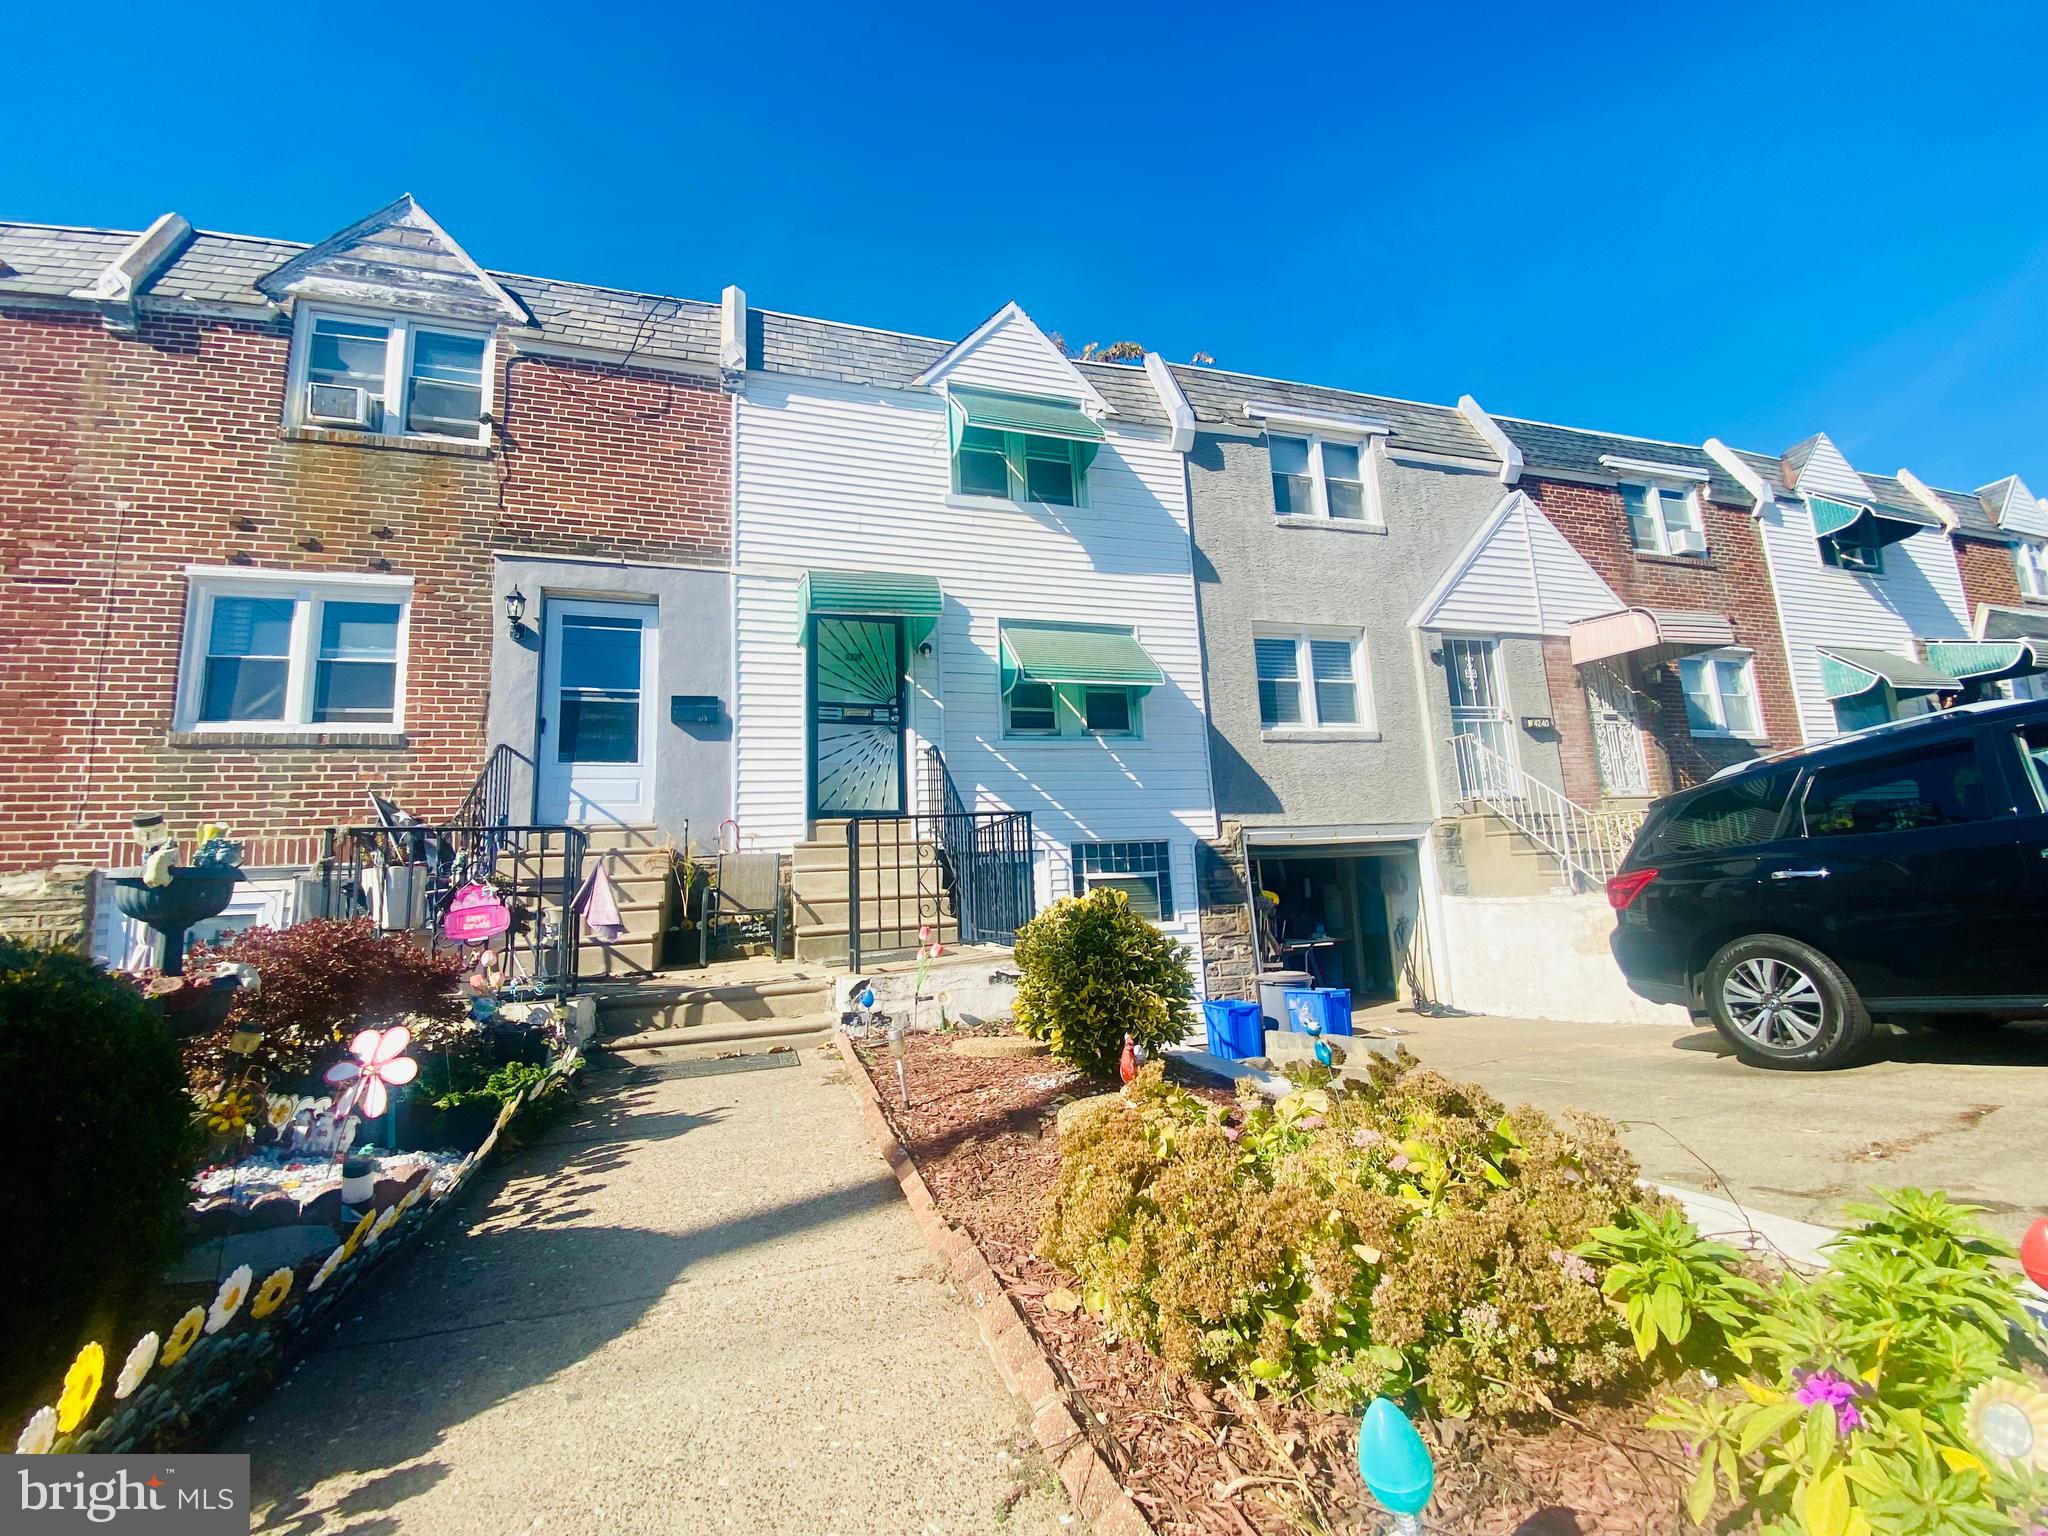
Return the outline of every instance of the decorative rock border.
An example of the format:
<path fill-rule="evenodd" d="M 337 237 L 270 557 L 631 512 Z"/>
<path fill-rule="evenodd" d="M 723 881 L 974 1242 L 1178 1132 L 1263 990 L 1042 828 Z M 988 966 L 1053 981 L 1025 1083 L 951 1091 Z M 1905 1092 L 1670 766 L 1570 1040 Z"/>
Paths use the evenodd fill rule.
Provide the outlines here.
<path fill-rule="evenodd" d="M 874 1082 L 845 1032 L 835 1032 L 835 1042 L 849 1069 L 854 1091 L 876 1146 L 890 1167 L 930 1248 L 948 1265 L 972 1304 L 982 1341 L 1009 1390 L 1030 1410 L 1034 1437 L 1065 1488 L 1074 1507 L 1098 1536 L 1148 1536 L 1154 1529 L 1084 1430 L 1082 1416 L 1089 1411 L 1061 1382 L 1038 1339 L 971 1236 L 939 1214 L 935 1200 L 886 1117 Z"/>

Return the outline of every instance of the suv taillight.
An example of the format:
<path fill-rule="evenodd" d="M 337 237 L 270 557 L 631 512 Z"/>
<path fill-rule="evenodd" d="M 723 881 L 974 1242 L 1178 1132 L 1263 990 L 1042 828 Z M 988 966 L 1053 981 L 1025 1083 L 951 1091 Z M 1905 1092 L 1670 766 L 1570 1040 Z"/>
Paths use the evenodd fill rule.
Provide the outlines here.
<path fill-rule="evenodd" d="M 1617 911 L 1625 910 L 1658 874 L 1656 868 L 1649 868 L 1615 874 L 1606 883 L 1605 889 L 1611 908 Z"/>

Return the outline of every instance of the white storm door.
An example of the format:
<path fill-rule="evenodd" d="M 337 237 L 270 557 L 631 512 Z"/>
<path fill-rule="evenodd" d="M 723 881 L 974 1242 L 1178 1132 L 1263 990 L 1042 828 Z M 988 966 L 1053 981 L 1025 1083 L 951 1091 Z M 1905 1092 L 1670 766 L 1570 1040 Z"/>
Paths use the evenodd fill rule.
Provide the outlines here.
<path fill-rule="evenodd" d="M 654 794 L 654 744 L 658 696 L 656 670 L 657 610 L 652 604 L 567 600 L 548 601 L 544 621 L 537 813 L 540 823 L 643 822 L 651 819 Z"/>

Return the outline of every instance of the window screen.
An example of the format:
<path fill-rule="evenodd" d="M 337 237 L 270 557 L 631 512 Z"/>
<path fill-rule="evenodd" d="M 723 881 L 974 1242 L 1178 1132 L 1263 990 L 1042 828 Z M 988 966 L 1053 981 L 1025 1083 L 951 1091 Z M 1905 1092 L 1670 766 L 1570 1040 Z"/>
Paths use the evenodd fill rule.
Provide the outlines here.
<path fill-rule="evenodd" d="M 1100 884 L 1124 890 L 1134 910 L 1153 921 L 1171 920 L 1174 914 L 1169 843 L 1162 841 L 1108 842 L 1074 844 L 1072 851 L 1075 895 L 1081 895 Z"/>

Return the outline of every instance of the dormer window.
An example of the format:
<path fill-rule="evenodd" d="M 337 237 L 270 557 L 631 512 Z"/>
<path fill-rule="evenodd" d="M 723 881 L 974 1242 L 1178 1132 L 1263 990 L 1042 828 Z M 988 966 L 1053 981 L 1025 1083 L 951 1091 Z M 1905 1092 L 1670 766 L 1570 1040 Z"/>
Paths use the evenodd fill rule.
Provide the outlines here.
<path fill-rule="evenodd" d="M 1623 482 L 1620 487 L 1633 548 L 1639 553 L 1666 556 L 1705 557 L 1707 549 L 1697 487 L 1666 484 Z"/>
<path fill-rule="evenodd" d="M 1269 454 L 1276 516 L 1283 518 L 1319 518 L 1342 522 L 1380 522 L 1364 471 L 1363 453 L 1359 444 L 1315 436 L 1269 433 L 1266 440 Z"/>
<path fill-rule="evenodd" d="M 2048 543 L 2033 541 L 2023 541 L 2014 548 L 2019 589 L 2023 597 L 2037 601 L 2048 601 Z"/>
<path fill-rule="evenodd" d="M 295 367 L 287 418 L 294 424 L 375 436 L 482 442 L 490 395 L 491 337 L 486 333 L 416 319 L 302 310 L 299 315 Z"/>
<path fill-rule="evenodd" d="M 955 495 L 1074 507 L 1087 505 L 1087 473 L 1105 436 L 1102 427 L 1074 403 L 959 386 L 948 395 L 952 490 Z"/>

